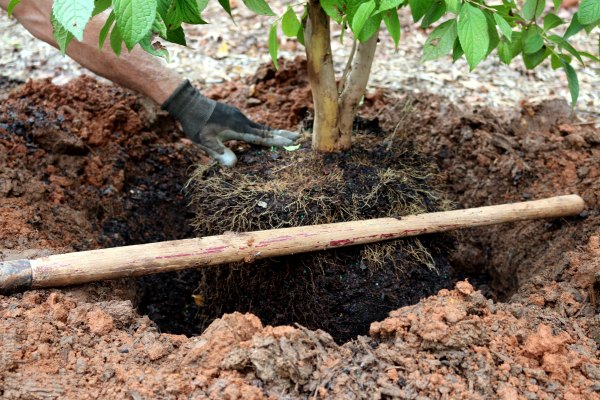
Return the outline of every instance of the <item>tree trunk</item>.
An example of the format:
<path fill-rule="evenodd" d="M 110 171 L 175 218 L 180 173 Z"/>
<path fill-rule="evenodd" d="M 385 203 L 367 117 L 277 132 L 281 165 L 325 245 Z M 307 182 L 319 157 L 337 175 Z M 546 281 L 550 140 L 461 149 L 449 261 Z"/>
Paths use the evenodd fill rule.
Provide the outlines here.
<path fill-rule="evenodd" d="M 338 91 L 334 70 L 330 39 L 330 20 L 322 8 L 319 0 L 309 0 L 308 7 L 308 17 L 304 33 L 307 56 L 308 76 L 310 82 L 315 112 L 313 131 L 313 149 L 322 152 L 345 151 L 351 148 L 352 127 L 357 108 L 365 92 L 368 81 L 377 44 L 377 34 L 365 42 L 358 45 L 347 75 L 342 81 L 342 88 Z"/>
<path fill-rule="evenodd" d="M 360 102 L 365 93 L 369 78 L 378 40 L 378 35 L 376 34 L 365 42 L 359 44 L 352 62 L 350 70 L 342 88 L 339 101 L 338 112 L 338 129 L 340 137 L 339 144 L 341 149 L 346 149 L 350 148 L 353 123 Z"/>
<path fill-rule="evenodd" d="M 339 148 L 338 143 L 340 138 L 338 126 L 338 97 L 330 41 L 330 23 L 329 18 L 322 9 L 319 0 L 309 0 L 308 7 L 308 18 L 305 29 L 305 43 L 307 54 L 308 76 L 311 86 L 315 111 L 313 133 L 313 150 L 325 152 L 330 152 L 343 149 Z"/>

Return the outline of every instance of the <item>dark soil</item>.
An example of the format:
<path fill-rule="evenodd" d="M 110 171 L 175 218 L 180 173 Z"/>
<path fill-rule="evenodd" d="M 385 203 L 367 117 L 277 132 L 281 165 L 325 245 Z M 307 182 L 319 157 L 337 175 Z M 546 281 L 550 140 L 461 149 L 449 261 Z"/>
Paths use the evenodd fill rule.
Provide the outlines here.
<path fill-rule="evenodd" d="M 439 182 L 434 167 L 427 158 L 418 154 L 412 146 L 399 143 L 391 147 L 381 144 L 381 138 L 368 132 L 359 132 L 351 153 L 340 155 L 317 155 L 312 152 L 309 140 L 304 141 L 302 148 L 288 153 L 250 149 L 241 153 L 242 163 L 233 170 L 201 167 L 192 182 L 197 230 L 200 236 L 214 235 L 229 231 L 242 232 L 387 217 L 397 217 L 417 213 L 440 211 L 444 205 L 443 196 L 434 188 Z M 311 329 L 324 329 L 340 343 L 367 332 L 371 322 L 385 317 L 389 311 L 417 301 L 451 285 L 450 267 L 445 257 L 449 240 L 439 236 L 430 236 L 293 256 L 202 270 L 201 283 L 195 292 L 202 298 L 204 315 L 215 315 L 209 321 L 225 312 L 241 311 L 253 313 L 267 323 L 275 325 L 299 323 Z"/>

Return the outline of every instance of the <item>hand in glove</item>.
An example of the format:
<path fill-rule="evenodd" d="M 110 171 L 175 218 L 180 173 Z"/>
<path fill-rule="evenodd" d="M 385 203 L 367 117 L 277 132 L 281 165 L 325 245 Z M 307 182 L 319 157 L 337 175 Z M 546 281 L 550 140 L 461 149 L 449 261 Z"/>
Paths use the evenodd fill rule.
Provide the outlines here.
<path fill-rule="evenodd" d="M 202 96 L 186 79 L 162 105 L 162 109 L 167 111 L 181 123 L 184 132 L 187 137 L 196 143 L 213 158 L 223 165 L 232 167 L 238 159 L 231 150 L 223 145 L 224 140 L 237 140 L 267 146 L 286 146 L 291 145 L 300 137 L 298 133 L 282 130 L 274 130 L 268 127 L 252 122 L 238 109 L 215 101 Z"/>

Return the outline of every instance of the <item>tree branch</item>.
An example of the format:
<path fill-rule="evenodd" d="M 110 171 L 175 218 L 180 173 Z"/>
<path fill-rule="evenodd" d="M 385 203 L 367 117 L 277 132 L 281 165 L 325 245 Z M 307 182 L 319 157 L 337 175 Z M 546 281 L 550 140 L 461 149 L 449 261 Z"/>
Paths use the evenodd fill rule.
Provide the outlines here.
<path fill-rule="evenodd" d="M 365 42 L 359 44 L 347 79 L 342 89 L 339 101 L 340 118 L 339 127 L 342 137 L 347 138 L 346 140 L 350 141 L 355 114 L 360 101 L 364 95 L 369 78 L 374 57 L 378 41 L 378 35 L 376 34 Z"/>
<path fill-rule="evenodd" d="M 349 56 L 342 75 L 340 82 L 338 86 L 340 94 L 341 94 L 342 90 L 344 87 L 347 80 L 348 75 L 351 69 L 352 62 L 357 48 L 357 42 L 358 42 L 356 38 L 354 38 L 353 41 L 351 52 Z"/>

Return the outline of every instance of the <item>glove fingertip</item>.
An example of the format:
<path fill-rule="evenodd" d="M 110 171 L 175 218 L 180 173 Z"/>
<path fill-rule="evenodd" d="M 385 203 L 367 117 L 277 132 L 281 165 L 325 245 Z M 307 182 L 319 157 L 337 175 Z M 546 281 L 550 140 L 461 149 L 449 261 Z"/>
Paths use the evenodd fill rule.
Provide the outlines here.
<path fill-rule="evenodd" d="M 237 158 L 235 154 L 229 148 L 225 148 L 223 154 L 217 155 L 213 157 L 220 163 L 218 164 L 220 164 L 227 167 L 234 167 L 237 162 Z"/>
<path fill-rule="evenodd" d="M 277 136 L 281 136 L 291 140 L 295 140 L 301 137 L 300 133 L 284 130 L 273 130 L 272 134 Z"/>

